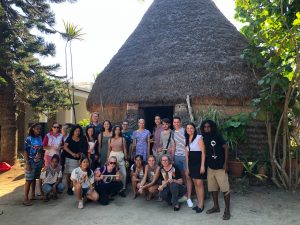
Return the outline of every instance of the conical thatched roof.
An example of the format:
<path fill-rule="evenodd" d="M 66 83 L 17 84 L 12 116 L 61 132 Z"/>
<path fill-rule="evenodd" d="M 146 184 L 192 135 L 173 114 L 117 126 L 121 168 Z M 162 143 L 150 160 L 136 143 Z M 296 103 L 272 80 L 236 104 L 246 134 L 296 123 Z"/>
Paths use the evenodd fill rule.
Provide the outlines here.
<path fill-rule="evenodd" d="M 252 72 L 240 58 L 242 51 L 247 45 L 246 40 L 224 16 L 211 0 L 154 0 L 138 26 L 97 79 L 89 96 L 87 103 L 89 110 L 100 104 L 117 104 L 129 102 L 134 103 L 173 103 L 184 100 L 189 93 L 192 97 L 227 99 L 237 98 L 242 100 L 251 98 L 255 93 L 255 81 Z"/>

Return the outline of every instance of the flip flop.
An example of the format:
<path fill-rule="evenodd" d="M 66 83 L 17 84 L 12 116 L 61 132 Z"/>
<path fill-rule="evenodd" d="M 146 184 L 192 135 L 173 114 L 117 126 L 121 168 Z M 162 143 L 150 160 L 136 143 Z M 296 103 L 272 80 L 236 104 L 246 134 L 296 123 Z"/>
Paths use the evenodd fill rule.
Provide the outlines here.
<path fill-rule="evenodd" d="M 26 206 L 32 206 L 33 204 L 29 201 L 27 202 L 23 201 L 23 205 Z"/>

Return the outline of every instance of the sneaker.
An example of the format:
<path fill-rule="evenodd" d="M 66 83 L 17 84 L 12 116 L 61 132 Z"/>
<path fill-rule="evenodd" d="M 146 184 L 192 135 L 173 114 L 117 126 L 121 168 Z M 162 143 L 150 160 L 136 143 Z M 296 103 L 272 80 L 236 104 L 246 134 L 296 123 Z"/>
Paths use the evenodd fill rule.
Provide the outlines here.
<path fill-rule="evenodd" d="M 78 203 L 78 209 L 83 209 L 83 200 L 80 200 Z"/>
<path fill-rule="evenodd" d="M 186 196 L 182 196 L 178 201 L 180 202 L 178 203 L 183 203 L 183 202 L 187 201 L 187 197 Z"/>
<path fill-rule="evenodd" d="M 187 202 L 188 207 L 191 208 L 193 207 L 193 203 L 191 199 L 188 199 Z"/>

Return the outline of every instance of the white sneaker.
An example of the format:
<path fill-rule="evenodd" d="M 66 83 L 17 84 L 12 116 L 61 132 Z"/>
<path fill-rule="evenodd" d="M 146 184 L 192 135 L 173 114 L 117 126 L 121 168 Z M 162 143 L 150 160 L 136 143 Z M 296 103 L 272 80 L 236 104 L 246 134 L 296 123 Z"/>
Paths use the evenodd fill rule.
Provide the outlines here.
<path fill-rule="evenodd" d="M 83 209 L 83 200 L 80 200 L 78 203 L 78 209 Z"/>
<path fill-rule="evenodd" d="M 193 207 L 193 203 L 191 199 L 188 199 L 187 202 L 188 207 L 191 208 Z"/>
<path fill-rule="evenodd" d="M 183 202 L 187 201 L 187 197 L 186 196 L 182 196 L 178 201 L 179 203 L 183 203 Z"/>

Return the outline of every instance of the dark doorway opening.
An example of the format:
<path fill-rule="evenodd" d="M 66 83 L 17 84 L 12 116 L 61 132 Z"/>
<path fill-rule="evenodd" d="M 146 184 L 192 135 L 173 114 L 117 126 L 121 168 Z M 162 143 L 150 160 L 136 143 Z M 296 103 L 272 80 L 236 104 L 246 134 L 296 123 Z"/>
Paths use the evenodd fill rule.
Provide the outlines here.
<path fill-rule="evenodd" d="M 153 129 L 155 125 L 154 120 L 155 115 L 160 115 L 161 119 L 166 118 L 170 118 L 168 119 L 172 120 L 174 111 L 174 107 L 172 106 L 162 106 L 158 107 L 145 107 L 143 108 L 146 125 L 146 129 L 148 129 L 152 134 Z"/>

